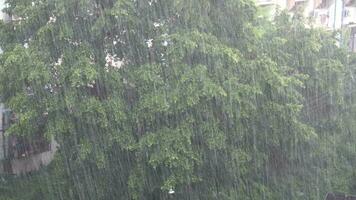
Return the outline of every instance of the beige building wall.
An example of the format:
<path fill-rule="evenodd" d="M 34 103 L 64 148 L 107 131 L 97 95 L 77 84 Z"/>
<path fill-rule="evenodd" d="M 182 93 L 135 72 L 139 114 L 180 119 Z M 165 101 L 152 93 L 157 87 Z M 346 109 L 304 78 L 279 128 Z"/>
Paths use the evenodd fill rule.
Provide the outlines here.
<path fill-rule="evenodd" d="M 343 21 L 343 24 L 346 25 L 352 24 L 356 24 L 356 7 L 351 7 L 347 6 L 346 8 L 345 6 L 345 13 Z"/>
<path fill-rule="evenodd" d="M 36 171 L 40 169 L 41 167 L 49 165 L 50 163 L 54 158 L 56 152 L 58 148 L 58 144 L 53 138 L 51 141 L 51 149 L 52 150 L 41 153 L 22 158 L 10 160 L 11 161 L 5 161 L 7 160 L 0 161 L 0 174 L 2 173 L 18 175 L 24 174 L 32 171 Z"/>
<path fill-rule="evenodd" d="M 9 16 L 1 11 L 6 7 L 5 1 L 7 0 L 0 0 L 0 20 L 8 20 L 9 18 Z"/>
<path fill-rule="evenodd" d="M 305 2 L 304 12 L 303 10 L 303 15 L 308 18 L 309 17 L 313 17 L 314 13 L 315 5 L 316 4 L 318 3 L 314 0 L 310 0 L 308 1 Z"/>
<path fill-rule="evenodd" d="M 32 155 L 32 156 L 21 159 L 15 159 L 11 161 L 12 173 L 17 175 L 22 174 L 33 171 L 39 170 L 42 166 L 46 166 L 50 164 L 50 163 L 53 159 L 58 147 L 58 145 L 54 139 L 52 139 L 51 144 L 51 150 L 38 154 Z"/>
<path fill-rule="evenodd" d="M 356 24 L 356 4 L 351 6 L 349 0 L 257 0 L 257 5 L 263 7 L 268 7 L 270 10 L 269 14 L 271 17 L 275 16 L 277 10 L 287 10 L 292 13 L 299 9 L 303 9 L 302 10 L 304 17 L 308 18 L 314 27 L 323 27 L 330 30 L 336 30 L 351 24 Z"/>

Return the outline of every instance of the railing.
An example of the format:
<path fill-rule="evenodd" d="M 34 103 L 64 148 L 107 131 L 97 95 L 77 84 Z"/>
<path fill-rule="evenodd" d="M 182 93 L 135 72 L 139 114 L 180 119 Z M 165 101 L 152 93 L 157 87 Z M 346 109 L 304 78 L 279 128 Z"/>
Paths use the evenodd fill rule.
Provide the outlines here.
<path fill-rule="evenodd" d="M 39 136 L 31 141 L 28 139 L 23 137 L 11 136 L 9 139 L 10 146 L 9 144 L 8 149 L 9 154 L 8 155 L 8 159 L 19 159 L 42 153 L 48 151 L 50 151 L 50 144 L 47 140 L 46 138 Z"/>
<path fill-rule="evenodd" d="M 341 193 L 328 193 L 325 198 L 325 200 L 356 200 L 356 196 L 348 195 Z"/>
<path fill-rule="evenodd" d="M 21 174 L 37 170 L 42 166 L 48 165 L 53 159 L 54 155 L 57 150 L 58 145 L 53 137 L 50 139 L 46 138 L 42 132 L 35 134 L 30 137 L 26 137 L 13 135 L 7 136 L 5 134 L 6 130 L 11 123 L 15 123 L 16 120 L 13 119 L 13 113 L 9 110 L 4 108 L 4 107 L 0 102 L 0 174 L 4 173 L 7 174 Z"/>
<path fill-rule="evenodd" d="M 276 2 L 273 0 L 259 0 L 255 3 L 259 6 L 262 6 L 274 4 Z"/>

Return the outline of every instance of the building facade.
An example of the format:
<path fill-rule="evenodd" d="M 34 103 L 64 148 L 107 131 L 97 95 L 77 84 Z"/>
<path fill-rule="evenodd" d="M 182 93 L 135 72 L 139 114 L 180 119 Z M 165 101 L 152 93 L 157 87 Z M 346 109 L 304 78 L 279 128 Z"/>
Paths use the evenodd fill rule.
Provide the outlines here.
<path fill-rule="evenodd" d="M 257 0 L 256 5 L 263 7 L 269 7 L 271 11 L 270 13 L 272 14 L 276 13 L 276 10 L 287 10 L 293 14 L 296 10 L 300 10 L 304 17 L 309 19 L 314 26 L 319 27 L 323 27 L 329 30 L 337 30 L 343 27 L 351 26 L 356 24 L 356 0 Z"/>
<path fill-rule="evenodd" d="M 2 20 L 6 21 L 10 20 L 10 16 L 3 12 L 1 11 L 6 8 L 6 4 L 5 1 L 7 0 L 0 0 L 0 20 Z"/>
<path fill-rule="evenodd" d="M 286 10 L 293 14 L 297 11 L 303 14 L 305 18 L 309 19 L 310 25 L 314 27 L 325 28 L 323 29 L 334 31 L 341 30 L 349 30 L 350 34 L 341 36 L 344 38 L 340 37 L 340 41 L 346 39 L 349 46 L 350 51 L 356 52 L 356 0 L 257 0 L 256 4 L 261 7 L 265 7 L 269 12 L 269 16 L 274 16 L 277 12 L 277 10 Z"/>
<path fill-rule="evenodd" d="M 7 135 L 6 132 L 7 128 L 16 120 L 15 114 L 10 110 L 5 108 L 4 104 L 0 104 L 0 174 L 13 174 L 17 175 L 34 171 L 39 170 L 43 166 L 47 166 L 53 159 L 58 147 L 58 145 L 54 139 L 47 139 L 42 132 L 35 133 L 29 137 L 20 136 L 14 135 Z"/>

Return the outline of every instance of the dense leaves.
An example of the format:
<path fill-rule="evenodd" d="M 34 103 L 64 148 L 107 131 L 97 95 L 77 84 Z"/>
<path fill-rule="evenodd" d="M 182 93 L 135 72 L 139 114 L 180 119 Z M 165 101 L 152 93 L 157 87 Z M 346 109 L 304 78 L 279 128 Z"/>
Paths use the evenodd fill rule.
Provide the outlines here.
<path fill-rule="evenodd" d="M 351 54 L 336 46 L 333 35 L 324 31 L 306 28 L 297 15 L 293 18 L 283 13 L 272 23 L 255 18 L 256 8 L 252 1 L 226 0 L 103 0 L 44 0 L 40 1 L 10 0 L 7 12 L 17 19 L 0 26 L 0 43 L 4 53 L 0 55 L 0 93 L 3 102 L 16 113 L 18 120 L 7 130 L 7 134 L 17 134 L 29 137 L 40 129 L 49 137 L 53 136 L 60 145 L 56 158 L 49 167 L 23 177 L 4 177 L 0 187 L 0 198 L 24 199 L 16 190 L 27 191 L 26 199 L 257 199 L 321 199 L 328 190 L 355 191 L 351 178 L 356 173 L 353 167 L 355 150 L 353 145 L 354 137 L 354 62 Z"/>

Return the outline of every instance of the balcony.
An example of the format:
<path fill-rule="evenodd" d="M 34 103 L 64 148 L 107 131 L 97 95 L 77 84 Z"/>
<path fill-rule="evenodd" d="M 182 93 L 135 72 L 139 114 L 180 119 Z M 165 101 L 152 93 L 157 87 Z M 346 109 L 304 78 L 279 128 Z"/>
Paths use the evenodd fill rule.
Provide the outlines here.
<path fill-rule="evenodd" d="M 356 7 L 356 0 L 346 0 L 345 2 L 345 6 L 348 7 Z"/>
<path fill-rule="evenodd" d="M 24 150 L 17 156 L 12 157 L 2 161 L 0 161 L 0 173 L 3 174 L 10 174 L 17 175 L 24 174 L 30 172 L 39 170 L 41 167 L 49 165 L 52 160 L 53 160 L 55 153 L 57 150 L 57 144 L 52 138 L 52 140 L 48 145 L 48 149 L 44 151 L 35 153 L 31 153 L 27 152 Z"/>
<path fill-rule="evenodd" d="M 348 195 L 340 193 L 327 193 L 327 196 L 326 194 L 325 200 L 356 200 L 356 196 Z"/>
<path fill-rule="evenodd" d="M 275 4 L 275 0 L 257 0 L 256 5 L 259 6 L 265 6 L 274 5 Z"/>
<path fill-rule="evenodd" d="M 317 0 L 316 2 L 315 0 L 315 5 L 314 5 L 316 9 L 326 9 L 330 7 L 334 2 L 334 0 Z"/>
<path fill-rule="evenodd" d="M 17 136 L 11 135 L 9 136 L 4 133 L 9 126 L 9 125 L 15 121 L 15 117 L 11 111 L 7 109 L 4 109 L 3 105 L 0 104 L 0 174 L 12 174 L 17 175 L 39 170 L 43 166 L 48 166 L 53 159 L 58 147 L 58 145 L 52 137 L 50 140 L 44 137 L 43 133 L 37 133 L 30 137 Z"/>

